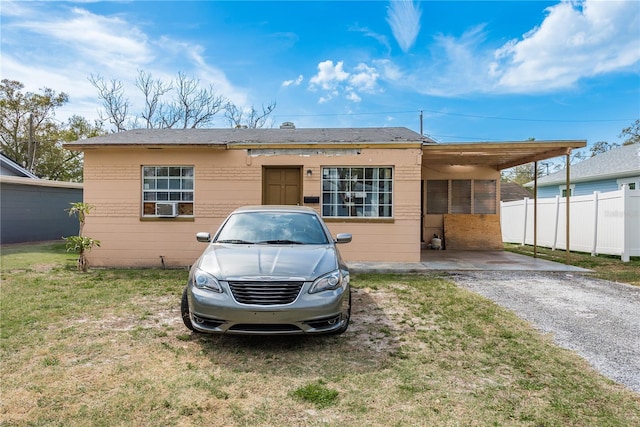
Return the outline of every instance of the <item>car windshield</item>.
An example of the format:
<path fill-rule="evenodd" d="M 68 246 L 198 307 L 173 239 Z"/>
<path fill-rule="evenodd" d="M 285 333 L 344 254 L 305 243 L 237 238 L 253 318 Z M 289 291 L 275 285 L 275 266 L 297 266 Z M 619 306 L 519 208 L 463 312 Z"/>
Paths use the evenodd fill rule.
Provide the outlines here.
<path fill-rule="evenodd" d="M 240 212 L 231 216 L 219 233 L 215 241 L 219 243 L 242 244 L 328 244 L 328 239 L 318 218 L 312 214 L 289 212 Z"/>

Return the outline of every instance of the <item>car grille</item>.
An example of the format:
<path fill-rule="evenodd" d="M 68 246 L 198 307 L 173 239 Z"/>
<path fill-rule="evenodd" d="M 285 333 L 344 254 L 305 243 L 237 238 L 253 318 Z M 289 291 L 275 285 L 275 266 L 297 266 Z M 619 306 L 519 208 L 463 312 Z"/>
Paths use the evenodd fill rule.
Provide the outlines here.
<path fill-rule="evenodd" d="M 258 305 L 278 305 L 289 304 L 295 301 L 302 287 L 303 282 L 251 282 L 244 281 L 240 282 L 229 282 L 229 286 L 236 301 L 243 304 Z"/>

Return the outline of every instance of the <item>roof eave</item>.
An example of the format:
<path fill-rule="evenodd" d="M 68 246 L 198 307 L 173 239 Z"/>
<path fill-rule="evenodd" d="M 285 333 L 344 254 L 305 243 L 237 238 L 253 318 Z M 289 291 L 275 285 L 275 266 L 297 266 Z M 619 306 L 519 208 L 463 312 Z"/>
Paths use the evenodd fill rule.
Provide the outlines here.
<path fill-rule="evenodd" d="M 415 148 L 419 149 L 422 145 L 422 141 L 417 141 L 395 142 L 391 141 L 369 142 L 345 142 L 295 142 L 291 143 L 251 142 L 231 142 L 227 144 L 227 149 L 351 149 L 358 148 L 362 149 L 367 148 L 389 148 L 398 149 Z"/>
<path fill-rule="evenodd" d="M 607 174 L 593 175 L 574 178 L 570 178 L 570 183 L 577 183 L 597 181 L 599 180 L 616 179 L 638 176 L 640 172 L 636 171 L 627 171 L 623 172 L 619 172 Z M 563 176 L 546 181 L 542 181 L 539 177 L 538 182 L 538 187 L 545 186 L 561 184 L 566 184 L 566 178 L 563 178 L 566 174 L 566 170 L 561 171 Z M 533 186 L 533 181 L 524 184 L 524 186 Z"/>
<path fill-rule="evenodd" d="M 204 147 L 223 150 L 227 148 L 226 144 L 222 143 L 166 143 L 162 144 L 152 143 L 69 143 L 63 144 L 63 148 L 73 151 L 83 151 L 88 149 L 121 147 L 134 148 L 156 149 L 187 148 L 200 148 Z"/>

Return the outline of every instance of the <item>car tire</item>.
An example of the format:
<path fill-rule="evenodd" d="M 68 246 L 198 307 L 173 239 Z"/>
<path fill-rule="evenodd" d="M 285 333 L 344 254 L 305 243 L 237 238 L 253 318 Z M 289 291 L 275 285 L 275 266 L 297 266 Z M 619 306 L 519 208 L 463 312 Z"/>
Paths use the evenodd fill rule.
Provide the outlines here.
<path fill-rule="evenodd" d="M 181 314 L 184 325 L 191 331 L 195 331 L 190 317 L 188 302 L 187 290 L 186 286 L 182 294 L 181 305 Z"/>
<path fill-rule="evenodd" d="M 333 335 L 338 335 L 342 334 L 347 331 L 350 322 L 351 312 L 352 301 L 351 294 L 351 289 L 349 289 L 348 304 L 347 317 L 346 321 L 343 326 L 336 330 L 331 333 Z"/>

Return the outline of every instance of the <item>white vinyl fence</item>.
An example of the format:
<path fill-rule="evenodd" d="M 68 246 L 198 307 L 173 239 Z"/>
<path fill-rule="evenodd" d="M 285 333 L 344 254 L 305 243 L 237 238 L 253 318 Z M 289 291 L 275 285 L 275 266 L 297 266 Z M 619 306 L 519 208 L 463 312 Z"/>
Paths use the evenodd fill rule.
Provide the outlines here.
<path fill-rule="evenodd" d="M 596 254 L 620 255 L 623 261 L 629 261 L 630 256 L 640 256 L 640 190 L 630 190 L 625 186 L 621 190 L 603 193 L 597 192 L 590 195 L 570 197 L 570 223 L 569 250 Z M 556 198 L 548 198 L 538 199 L 537 208 L 537 246 L 567 250 L 566 237 L 566 198 L 557 196 Z M 501 202 L 501 225 L 503 242 L 534 245 L 534 200 L 526 198 L 520 201 Z"/>

